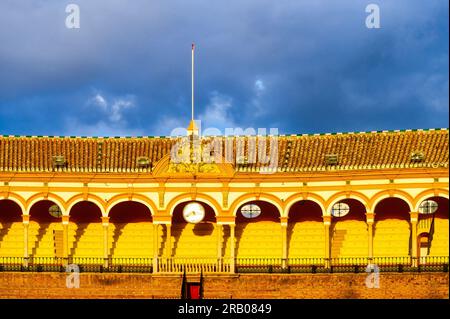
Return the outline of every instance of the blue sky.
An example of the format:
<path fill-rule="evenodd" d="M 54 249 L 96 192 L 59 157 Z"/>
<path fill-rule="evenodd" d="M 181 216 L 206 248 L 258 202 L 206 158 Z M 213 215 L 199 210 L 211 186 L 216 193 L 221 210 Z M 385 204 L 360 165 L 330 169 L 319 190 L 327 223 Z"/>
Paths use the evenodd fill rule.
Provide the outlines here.
<path fill-rule="evenodd" d="M 0 134 L 118 136 L 167 135 L 176 127 L 186 127 L 190 118 L 190 58 L 191 42 L 196 41 L 196 118 L 201 120 L 203 128 L 214 127 L 222 131 L 227 127 L 277 128 L 282 134 L 448 127 L 449 98 L 448 81 L 448 0 L 401 0 L 379 1 L 346 0 L 310 1 L 229 0 L 225 1 L 197 0 L 138 0 L 130 1 L 108 0 L 1 0 L 0 5 Z M 380 6 L 381 29 L 366 29 L 366 5 L 376 3 Z M 72 2 L 80 7 L 80 29 L 66 29 L 66 6 Z"/>

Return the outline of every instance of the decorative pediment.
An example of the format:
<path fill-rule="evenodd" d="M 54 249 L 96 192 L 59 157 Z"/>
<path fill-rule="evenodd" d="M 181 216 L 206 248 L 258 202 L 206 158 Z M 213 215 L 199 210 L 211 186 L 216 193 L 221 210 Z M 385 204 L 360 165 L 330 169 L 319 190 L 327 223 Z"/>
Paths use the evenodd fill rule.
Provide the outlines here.
<path fill-rule="evenodd" d="M 168 169 L 167 172 L 170 173 L 192 173 L 194 174 L 199 173 L 217 173 L 217 174 L 221 172 L 219 167 L 217 164 L 213 163 L 169 163 Z"/>
<path fill-rule="evenodd" d="M 157 176 L 166 177 L 174 177 L 172 178 L 193 176 L 204 177 L 212 176 L 217 177 L 232 177 L 234 174 L 234 169 L 232 164 L 223 162 L 216 163 L 192 162 L 175 162 L 171 160 L 170 154 L 166 154 L 156 165 L 153 171 L 153 175 Z"/>

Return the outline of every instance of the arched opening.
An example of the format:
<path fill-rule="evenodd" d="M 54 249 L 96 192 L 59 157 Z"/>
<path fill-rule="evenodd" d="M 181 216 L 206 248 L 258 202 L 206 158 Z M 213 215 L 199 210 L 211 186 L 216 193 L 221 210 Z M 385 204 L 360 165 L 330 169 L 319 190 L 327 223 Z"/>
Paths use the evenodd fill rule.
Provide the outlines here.
<path fill-rule="evenodd" d="M 22 212 L 20 206 L 12 200 L 2 199 L 4 200 L 0 200 L 0 257 L 18 257 L 23 256 L 24 252 L 23 243 L 23 237 Z"/>
<path fill-rule="evenodd" d="M 193 223 L 187 222 L 183 216 L 183 211 L 188 204 L 193 203 L 192 201 L 180 203 L 174 208 L 172 216 L 171 233 L 171 237 L 170 257 L 208 257 L 217 258 L 217 249 L 218 242 L 217 237 L 216 218 L 213 208 L 202 202 L 193 202 L 202 206 L 204 210 L 204 216 L 199 223 Z M 168 241 L 165 242 L 165 248 L 168 244 Z"/>
<path fill-rule="evenodd" d="M 62 230 L 61 215 L 61 210 L 57 203 L 50 200 L 41 200 L 32 205 L 30 209 L 30 220 L 28 234 L 29 241 L 28 244 L 30 257 L 57 257 L 56 250 L 58 241 L 55 236 Z"/>
<path fill-rule="evenodd" d="M 422 262 L 424 262 L 429 253 L 429 251 L 431 240 L 430 233 L 424 232 L 418 234 L 418 238 L 417 242 L 418 248 L 418 256 L 419 258 L 422 257 Z"/>
<path fill-rule="evenodd" d="M 375 220 L 373 234 L 373 252 L 375 257 L 405 257 L 409 255 L 411 242 L 410 237 L 411 233 L 410 228 L 410 209 L 408 204 L 402 199 L 393 197 L 382 199 L 375 207 Z"/>
<path fill-rule="evenodd" d="M 116 204 L 109 212 L 109 250 L 108 255 L 113 258 L 153 258 L 153 253 L 154 237 L 152 217 L 150 209 L 142 203 L 133 201 L 127 201 Z"/>
<path fill-rule="evenodd" d="M 103 256 L 103 236 L 101 220 L 101 210 L 95 203 L 87 201 L 82 201 L 77 203 L 70 209 L 69 216 L 70 216 L 69 223 L 68 239 L 69 257 L 95 257 L 99 258 Z"/>
<path fill-rule="evenodd" d="M 442 197 L 431 197 L 426 200 L 431 200 L 437 203 L 437 210 L 431 214 L 419 214 L 419 222 L 418 227 L 420 232 L 427 234 L 428 242 L 427 241 L 428 246 L 426 246 L 423 240 L 418 251 L 420 256 L 448 256 L 449 248 L 449 199 Z"/>
<path fill-rule="evenodd" d="M 267 202 L 258 200 L 248 202 L 240 206 L 236 215 L 236 257 L 241 258 L 281 258 L 282 254 L 282 242 L 280 220 L 280 214 L 275 205 Z M 257 205 L 260 210 L 260 214 L 254 217 L 245 217 L 242 213 L 242 208 L 247 205 Z"/>
<path fill-rule="evenodd" d="M 292 205 L 288 213 L 288 258 L 323 258 L 325 253 L 325 237 L 323 221 L 322 217 L 323 213 L 321 207 L 313 201 L 307 200 L 301 200 Z"/>
<path fill-rule="evenodd" d="M 366 220 L 366 210 L 364 204 L 355 199 L 347 198 L 333 205 L 332 210 L 332 221 L 330 229 L 331 247 L 331 258 L 362 257 L 367 257 L 368 253 L 368 230 Z"/>

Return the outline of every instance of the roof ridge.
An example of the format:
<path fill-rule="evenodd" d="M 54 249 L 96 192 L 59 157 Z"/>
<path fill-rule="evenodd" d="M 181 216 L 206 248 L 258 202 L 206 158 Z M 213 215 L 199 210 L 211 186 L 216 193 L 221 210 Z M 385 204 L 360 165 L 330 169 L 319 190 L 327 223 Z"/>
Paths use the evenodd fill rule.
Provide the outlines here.
<path fill-rule="evenodd" d="M 412 129 L 404 129 L 384 130 L 362 131 L 333 132 L 302 133 L 284 134 L 275 135 L 271 134 L 263 135 L 259 134 L 253 135 L 227 135 L 201 136 L 201 138 L 224 137 L 256 137 L 267 136 L 290 137 L 315 136 L 349 135 L 358 134 L 369 134 L 392 133 L 414 132 L 417 131 L 421 132 L 432 131 L 449 131 L 449 128 L 416 128 Z M 133 136 L 92 136 L 82 135 L 80 136 L 70 135 L 12 135 L 0 134 L 0 138 L 51 138 L 74 139 L 146 139 L 154 139 L 179 138 L 184 136 L 175 136 L 157 135 L 153 136 L 149 135 Z"/>

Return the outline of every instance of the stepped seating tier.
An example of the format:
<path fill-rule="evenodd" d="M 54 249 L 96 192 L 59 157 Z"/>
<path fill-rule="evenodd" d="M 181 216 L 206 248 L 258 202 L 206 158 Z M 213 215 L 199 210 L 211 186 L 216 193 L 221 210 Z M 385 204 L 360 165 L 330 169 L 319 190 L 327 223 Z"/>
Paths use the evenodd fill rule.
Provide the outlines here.
<path fill-rule="evenodd" d="M 184 223 L 182 224 L 176 224 L 172 225 L 171 234 L 172 234 L 171 243 L 171 253 L 173 257 L 210 257 L 214 258 L 217 257 L 217 251 L 218 235 L 217 230 L 214 226 L 214 224 L 208 223 L 202 223 L 196 224 Z"/>
<path fill-rule="evenodd" d="M 230 232 L 227 226 L 223 227 L 222 236 L 219 240 L 217 230 L 214 224 L 202 223 L 197 225 L 189 224 L 175 224 L 171 226 L 171 244 L 170 251 L 172 257 L 217 257 L 218 240 L 222 242 L 222 256 L 230 257 Z M 236 225 L 236 256 L 243 258 L 281 258 L 282 250 L 281 228 L 279 222 L 259 221 Z M 123 223 L 110 223 L 107 236 L 110 258 L 152 258 L 154 249 L 154 227 L 151 222 Z M 400 257 L 409 255 L 410 235 L 410 221 L 394 219 L 375 221 L 373 243 L 375 257 Z M 320 258 L 324 256 L 325 246 L 325 237 L 323 223 L 314 221 L 303 221 L 288 225 L 288 258 Z M 368 256 L 368 235 L 366 222 L 361 221 L 336 221 L 331 234 L 331 249 L 332 257 L 355 257 Z M 103 241 L 103 227 L 101 223 L 78 224 L 71 221 L 68 228 L 68 237 L 69 255 L 73 257 L 103 257 L 104 252 Z M 28 227 L 28 255 L 38 257 L 54 257 L 56 253 L 54 231 L 62 231 L 62 223 L 39 223 L 31 221 Z M 0 223 L 0 257 L 23 257 L 23 222 Z M 449 247 L 449 219 L 436 218 L 434 224 L 434 232 L 429 254 L 433 256 L 447 256 Z M 157 236 L 159 256 L 165 255 L 166 249 L 165 228 L 160 226 Z"/>
<path fill-rule="evenodd" d="M 331 254 L 332 258 L 361 257 L 367 256 L 368 252 L 368 236 L 367 225 L 365 221 L 346 220 L 342 221 L 337 221 L 334 225 L 332 236 Z"/>
<path fill-rule="evenodd" d="M 17 222 L 9 224 L 0 222 L 0 233 L 2 237 L 0 243 L 0 257 L 19 257 L 23 256 L 24 252 L 23 240 L 23 226 L 22 222 Z"/>
<path fill-rule="evenodd" d="M 267 221 L 260 221 L 256 222 L 251 222 L 244 224 L 237 224 L 236 229 L 237 240 L 236 247 L 237 247 L 236 256 L 242 258 L 280 258 L 282 251 L 282 247 L 281 228 L 279 223 Z"/>
<path fill-rule="evenodd" d="M 110 223 L 109 238 L 110 255 L 114 258 L 152 258 L 153 254 L 154 228 L 152 222 L 140 222 L 138 223 L 115 223 L 117 224 Z M 163 234 L 160 232 L 158 240 L 161 244 L 162 240 L 161 236 Z"/>
<path fill-rule="evenodd" d="M 373 238 L 374 254 L 375 257 L 387 257 L 391 256 L 400 257 L 409 255 L 410 231 L 410 225 L 408 221 L 395 219 L 387 219 L 385 220 L 376 221 L 374 225 L 374 240 Z"/>
<path fill-rule="evenodd" d="M 434 231 L 429 254 L 431 256 L 448 256 L 449 248 L 449 220 L 447 219 L 435 218 Z"/>
<path fill-rule="evenodd" d="M 322 222 L 306 221 L 302 221 L 288 226 L 291 230 L 288 253 L 288 258 L 322 258 L 325 253 L 325 236 L 324 227 Z"/>

